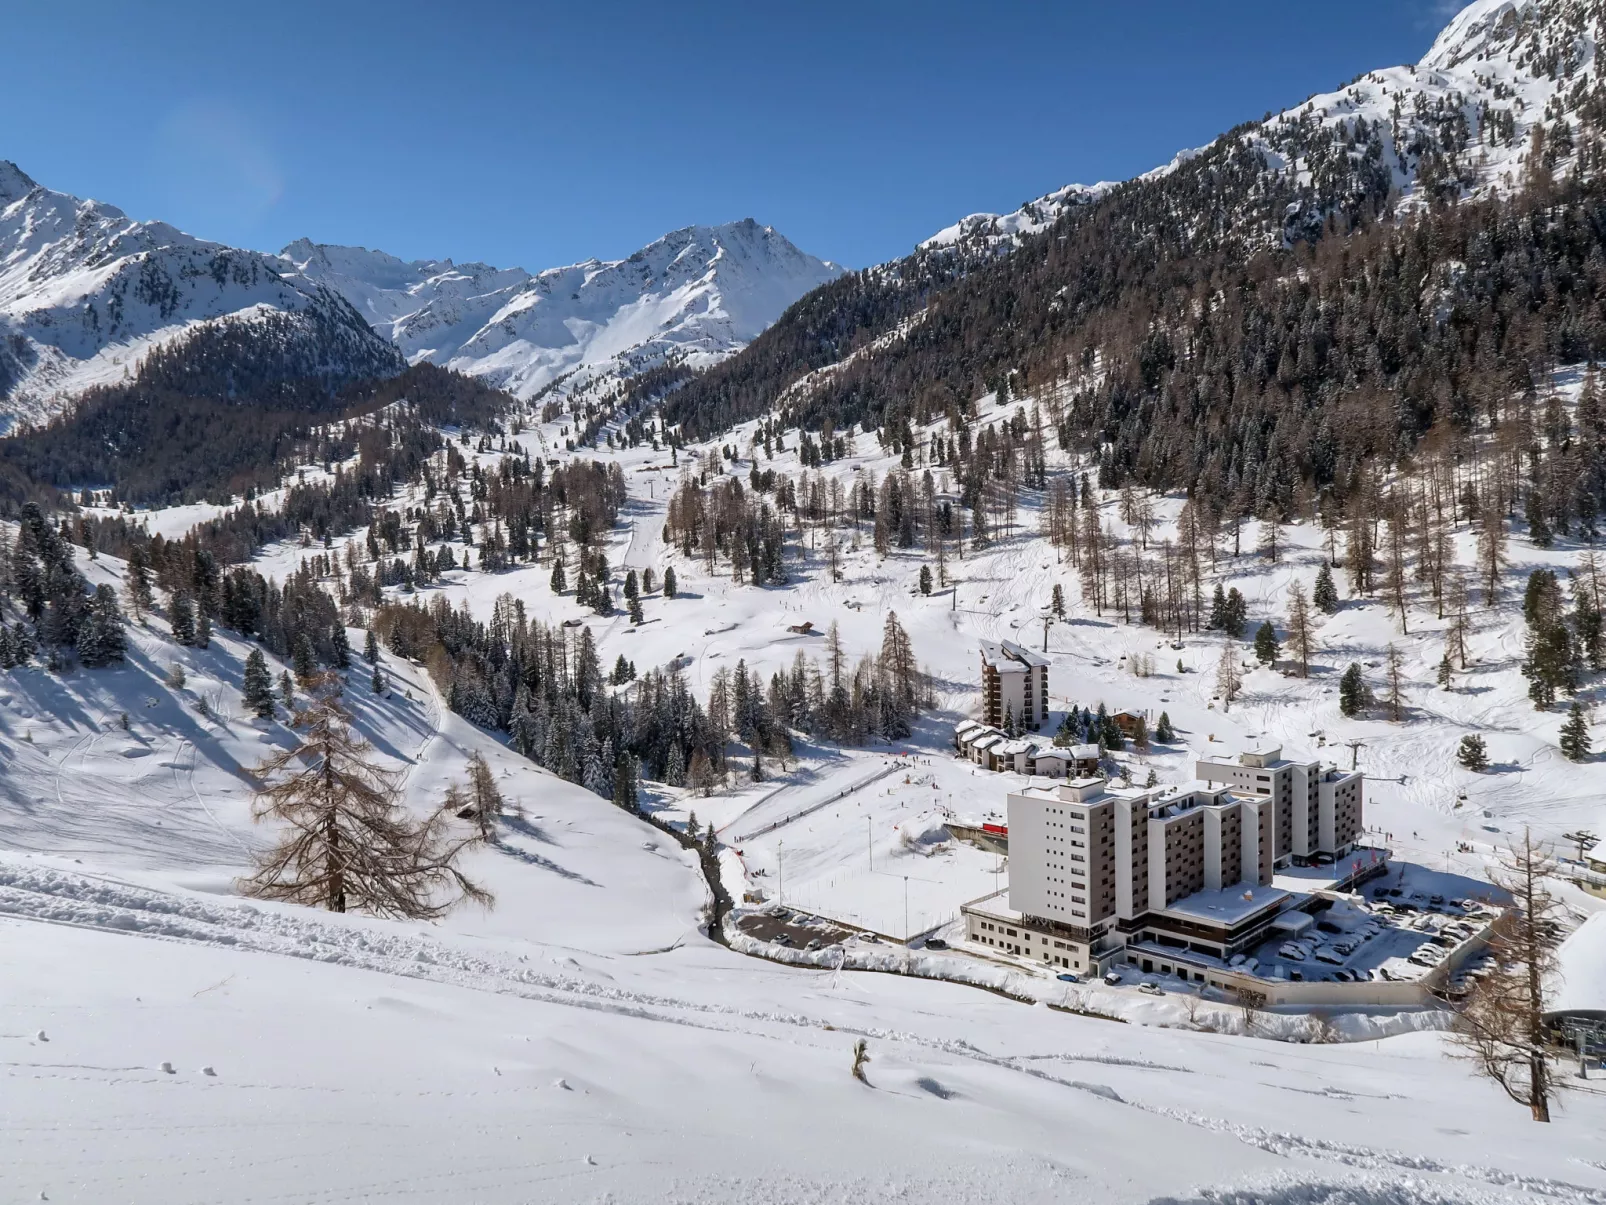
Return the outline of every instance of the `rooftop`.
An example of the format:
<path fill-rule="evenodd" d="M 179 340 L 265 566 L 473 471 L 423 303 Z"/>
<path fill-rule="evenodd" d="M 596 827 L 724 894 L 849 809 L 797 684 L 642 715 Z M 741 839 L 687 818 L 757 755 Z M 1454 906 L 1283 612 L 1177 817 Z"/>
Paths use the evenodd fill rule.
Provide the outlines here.
<path fill-rule="evenodd" d="M 1011 641 L 1005 640 L 997 642 L 982 641 L 980 645 L 984 659 L 995 668 L 1008 669 L 1014 668 L 1003 663 L 1012 661 L 1022 666 L 1031 667 L 1047 667 L 1051 664 L 1049 659 L 1043 655 Z"/>
<path fill-rule="evenodd" d="M 1278 870 L 1273 877 L 1273 885 L 1291 891 L 1310 892 L 1332 888 L 1351 879 L 1359 872 L 1382 861 L 1387 862 L 1390 853 L 1388 849 L 1358 848 L 1338 858 L 1333 864 L 1302 867 L 1289 866 Z"/>
<path fill-rule="evenodd" d="M 1551 1013 L 1606 1013 L 1606 913 L 1596 913 L 1590 917 L 1562 943 L 1557 952 L 1559 988 L 1547 1011 Z"/>
<path fill-rule="evenodd" d="M 1234 886 L 1212 891 L 1201 891 L 1173 903 L 1161 911 L 1166 915 L 1185 920 L 1200 921 L 1216 925 L 1234 926 L 1270 908 L 1279 908 L 1294 899 L 1293 893 L 1277 888 L 1240 883 Z"/>

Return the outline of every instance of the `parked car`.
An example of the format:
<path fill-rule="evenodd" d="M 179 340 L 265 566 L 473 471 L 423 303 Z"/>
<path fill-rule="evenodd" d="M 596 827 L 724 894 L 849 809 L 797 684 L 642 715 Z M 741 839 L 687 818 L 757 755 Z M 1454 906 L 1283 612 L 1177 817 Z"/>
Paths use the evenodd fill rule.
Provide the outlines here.
<path fill-rule="evenodd" d="M 807 943 L 805 949 L 811 951 L 822 949 L 823 943 L 820 938 L 815 937 Z"/>
<path fill-rule="evenodd" d="M 1247 954 L 1239 953 L 1232 956 L 1229 960 L 1228 965 L 1235 968 L 1243 965 L 1247 960 Z"/>
<path fill-rule="evenodd" d="M 1103 976 L 1103 980 L 1105 984 L 1113 986 L 1123 983 L 1123 978 L 1121 974 L 1115 971 L 1110 971 Z"/>
<path fill-rule="evenodd" d="M 1342 965 L 1345 956 L 1335 948 L 1323 947 L 1316 951 L 1314 956 L 1317 960 L 1334 965 Z"/>
<path fill-rule="evenodd" d="M 927 949 L 940 950 L 946 950 L 950 947 L 945 940 L 940 938 L 929 938 L 925 944 Z"/>
<path fill-rule="evenodd" d="M 873 944 L 880 944 L 880 939 L 875 933 L 865 932 L 858 935 L 860 941 Z"/>
<path fill-rule="evenodd" d="M 1139 984 L 1138 990 L 1143 993 L 1154 996 L 1162 996 L 1166 993 L 1154 981 L 1145 981 Z"/>
<path fill-rule="evenodd" d="M 1080 983 L 1081 981 L 1077 974 L 1069 972 L 1064 972 L 1057 975 L 1057 979 L 1062 982 L 1073 983 Z"/>
<path fill-rule="evenodd" d="M 774 943 L 783 946 L 791 946 L 793 942 L 792 938 L 787 933 L 781 933 L 774 938 Z"/>
<path fill-rule="evenodd" d="M 1294 961 L 1304 961 L 1308 956 L 1304 948 L 1287 942 L 1279 950 L 1279 956 Z"/>

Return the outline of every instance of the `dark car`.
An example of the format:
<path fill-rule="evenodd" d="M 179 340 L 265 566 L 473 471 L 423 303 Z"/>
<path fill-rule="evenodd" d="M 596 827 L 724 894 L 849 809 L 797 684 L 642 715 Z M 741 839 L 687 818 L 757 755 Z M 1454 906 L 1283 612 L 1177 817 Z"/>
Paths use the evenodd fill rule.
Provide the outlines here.
<path fill-rule="evenodd" d="M 925 944 L 927 949 L 940 950 L 947 950 L 950 946 L 944 939 L 938 938 L 929 938 Z"/>

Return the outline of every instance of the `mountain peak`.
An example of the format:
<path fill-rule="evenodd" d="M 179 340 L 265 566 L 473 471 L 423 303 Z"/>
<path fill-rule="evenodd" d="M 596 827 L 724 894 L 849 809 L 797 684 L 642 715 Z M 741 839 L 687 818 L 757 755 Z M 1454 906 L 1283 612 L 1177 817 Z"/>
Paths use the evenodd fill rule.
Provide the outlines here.
<path fill-rule="evenodd" d="M 16 164 L 8 160 L 0 160 L 0 205 L 9 204 L 23 197 L 37 187 L 36 182 L 19 168 Z"/>

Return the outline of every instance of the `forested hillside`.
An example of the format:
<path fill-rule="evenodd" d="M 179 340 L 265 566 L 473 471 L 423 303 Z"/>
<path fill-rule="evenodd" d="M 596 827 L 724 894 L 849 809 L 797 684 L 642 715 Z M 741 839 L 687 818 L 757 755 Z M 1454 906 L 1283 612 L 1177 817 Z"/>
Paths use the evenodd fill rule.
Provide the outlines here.
<path fill-rule="evenodd" d="M 1046 400 L 1061 443 L 1096 455 L 1101 484 L 1196 488 L 1224 510 L 1291 513 L 1297 495 L 1350 491 L 1360 465 L 1405 456 L 1434 428 L 1465 434 L 1498 428 L 1553 366 L 1597 359 L 1602 349 L 1601 275 L 1606 193 L 1599 179 L 1604 104 L 1593 53 L 1601 6 L 1554 3 L 1473 6 L 1454 21 L 1418 66 L 1371 73 L 1276 117 L 1246 124 L 1160 170 L 1123 185 L 1078 194 L 1052 225 L 986 254 L 933 259 L 934 245 L 899 263 L 857 274 L 808 296 L 741 355 L 685 382 L 643 382 L 691 439 L 770 412 L 812 430 L 863 427 L 901 451 L 913 426 L 947 414 L 958 438 L 977 397 L 999 388 Z"/>

